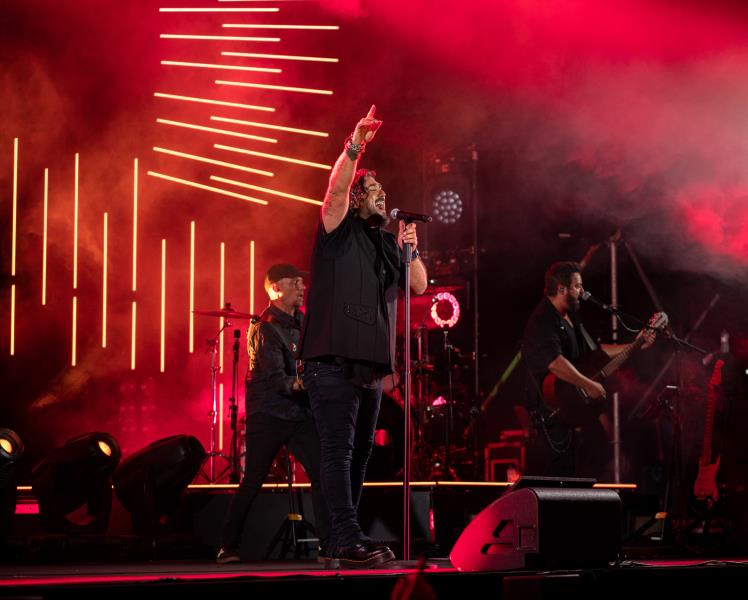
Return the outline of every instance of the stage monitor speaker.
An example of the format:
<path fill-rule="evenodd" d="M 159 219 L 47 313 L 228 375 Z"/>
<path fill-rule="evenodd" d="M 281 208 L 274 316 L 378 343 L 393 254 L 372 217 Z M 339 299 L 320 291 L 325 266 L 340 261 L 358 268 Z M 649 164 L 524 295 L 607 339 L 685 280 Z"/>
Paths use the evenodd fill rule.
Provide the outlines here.
<path fill-rule="evenodd" d="M 606 566 L 610 562 L 616 560 L 622 544 L 621 525 L 622 510 L 620 497 L 615 490 L 593 488 L 595 479 L 522 477 L 516 484 L 476 516 L 459 537 L 450 554 L 452 565 L 461 571 L 485 571 L 533 568 L 589 568 Z"/>

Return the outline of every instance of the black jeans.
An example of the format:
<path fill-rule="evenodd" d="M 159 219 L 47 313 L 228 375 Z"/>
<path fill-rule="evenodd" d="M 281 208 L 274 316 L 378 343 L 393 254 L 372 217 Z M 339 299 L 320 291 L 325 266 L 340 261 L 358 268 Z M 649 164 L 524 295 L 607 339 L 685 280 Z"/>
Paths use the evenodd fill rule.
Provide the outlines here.
<path fill-rule="evenodd" d="M 238 551 L 246 517 L 275 457 L 282 446 L 286 445 L 295 458 L 302 464 L 311 482 L 313 508 L 315 515 L 315 527 L 321 546 L 325 547 L 328 543 L 330 524 L 329 514 L 320 483 L 320 441 L 313 419 L 309 418 L 303 421 L 289 421 L 264 413 L 256 413 L 247 418 L 245 471 L 244 476 L 231 502 L 222 530 L 221 545 Z"/>
<path fill-rule="evenodd" d="M 372 388 L 354 385 L 346 368 L 341 365 L 307 361 L 304 367 L 303 378 L 304 386 L 309 395 L 322 446 L 321 459 L 321 474 L 322 488 L 327 501 L 332 521 L 329 547 L 332 552 L 369 540 L 363 533 L 359 524 L 357 514 L 367 463 L 372 450 L 376 425 L 381 399 L 381 380 Z"/>

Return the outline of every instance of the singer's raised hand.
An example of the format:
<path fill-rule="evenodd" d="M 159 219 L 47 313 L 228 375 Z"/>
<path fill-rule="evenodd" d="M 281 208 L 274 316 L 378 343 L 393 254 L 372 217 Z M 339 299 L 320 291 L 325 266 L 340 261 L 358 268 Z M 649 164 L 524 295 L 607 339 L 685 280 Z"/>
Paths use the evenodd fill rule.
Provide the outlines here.
<path fill-rule="evenodd" d="M 357 144 L 366 143 L 372 141 L 377 131 L 382 124 L 382 121 L 375 118 L 376 105 L 372 105 L 367 115 L 358 122 L 354 130 L 352 141 Z"/>

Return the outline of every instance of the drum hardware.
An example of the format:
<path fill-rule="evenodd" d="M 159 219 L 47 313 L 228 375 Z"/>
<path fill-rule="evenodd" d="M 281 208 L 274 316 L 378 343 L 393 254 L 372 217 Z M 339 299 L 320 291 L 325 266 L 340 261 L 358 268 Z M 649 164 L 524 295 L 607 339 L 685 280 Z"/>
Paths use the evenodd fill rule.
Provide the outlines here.
<path fill-rule="evenodd" d="M 232 307 L 230 302 L 226 302 L 225 306 L 218 310 L 193 310 L 194 314 L 205 316 L 219 317 L 224 319 L 222 326 L 214 336 L 206 341 L 206 353 L 211 354 L 210 369 L 211 408 L 208 413 L 210 421 L 210 449 L 205 459 L 209 462 L 209 469 L 207 473 L 201 469 L 202 476 L 210 483 L 215 483 L 228 475 L 230 483 L 238 483 L 241 473 L 240 463 L 241 457 L 239 445 L 240 441 L 238 433 L 238 404 L 237 400 L 238 378 L 239 344 L 241 332 L 238 328 L 233 331 L 232 383 L 229 404 L 230 426 L 232 433 L 228 456 L 217 450 L 217 391 L 216 374 L 220 367 L 216 363 L 216 355 L 218 351 L 220 337 L 224 330 L 232 326 L 232 319 L 244 319 L 254 321 L 260 318 L 252 314 L 235 311 Z M 216 458 L 223 458 L 227 463 L 226 467 L 216 476 Z"/>

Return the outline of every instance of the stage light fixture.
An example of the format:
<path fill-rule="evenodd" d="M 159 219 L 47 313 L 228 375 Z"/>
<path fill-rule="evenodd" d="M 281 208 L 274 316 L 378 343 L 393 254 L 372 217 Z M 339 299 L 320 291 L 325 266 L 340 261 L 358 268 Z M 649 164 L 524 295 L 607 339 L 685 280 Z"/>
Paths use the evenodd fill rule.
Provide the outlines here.
<path fill-rule="evenodd" d="M 463 203 L 460 194 L 452 190 L 446 189 L 436 192 L 433 197 L 432 211 L 436 219 L 441 222 L 447 224 L 454 224 L 461 218 L 463 211 Z"/>
<path fill-rule="evenodd" d="M 441 292 L 432 297 L 431 315 L 432 319 L 437 326 L 444 328 L 451 328 L 458 323 L 460 315 L 460 306 L 459 302 L 455 296 L 448 292 Z"/>
<path fill-rule="evenodd" d="M 104 533 L 110 517 L 112 497 L 111 477 L 121 458 L 120 446 L 112 435 L 101 432 L 93 432 L 73 438 L 64 445 L 56 449 L 33 468 L 32 475 L 32 490 L 38 501 L 40 520 L 45 530 L 51 533 Z"/>
<path fill-rule="evenodd" d="M 9 532 L 15 510 L 17 497 L 15 472 L 17 463 L 23 454 L 24 448 L 20 437 L 13 430 L 2 428 L 0 432 L 0 541 Z"/>
<path fill-rule="evenodd" d="M 159 440 L 142 449 L 124 460 L 113 476 L 114 492 L 124 508 L 130 512 L 134 531 L 138 533 L 155 533 L 168 525 L 171 516 L 176 513 L 185 490 L 198 473 L 207 455 L 202 445 L 194 436 L 184 435 L 176 435 Z"/>

